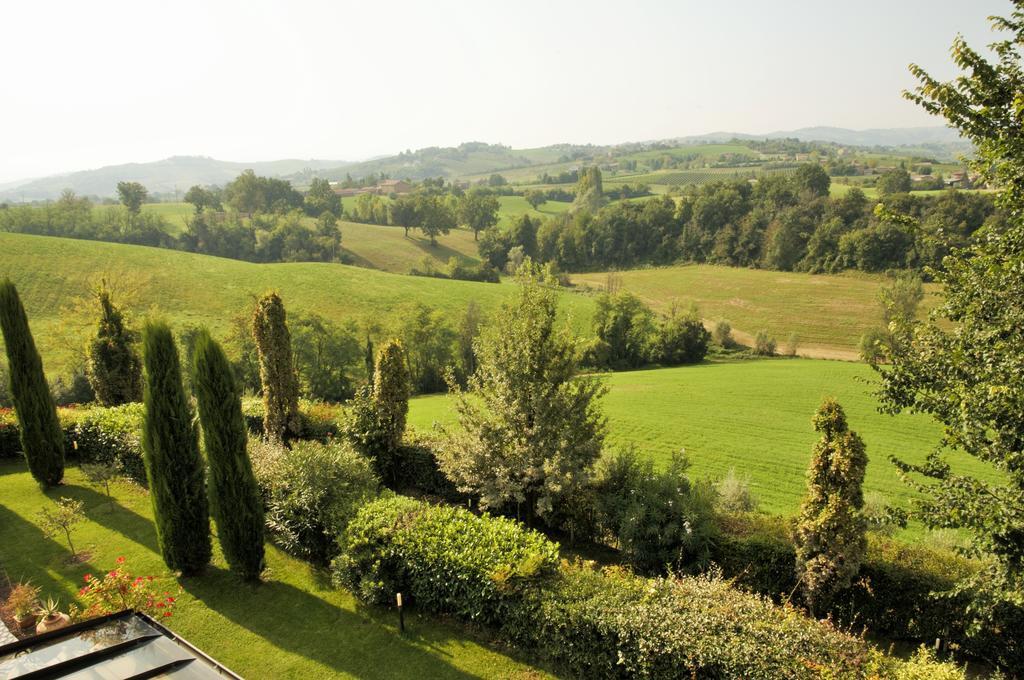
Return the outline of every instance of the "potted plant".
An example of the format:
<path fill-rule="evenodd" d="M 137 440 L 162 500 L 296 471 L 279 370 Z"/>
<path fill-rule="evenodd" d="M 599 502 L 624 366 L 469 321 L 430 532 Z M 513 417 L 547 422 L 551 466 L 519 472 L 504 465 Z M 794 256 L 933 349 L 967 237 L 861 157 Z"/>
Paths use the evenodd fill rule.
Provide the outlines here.
<path fill-rule="evenodd" d="M 38 597 L 40 589 L 28 583 L 19 583 L 12 588 L 7 600 L 7 605 L 18 626 L 22 629 L 27 629 L 35 626 L 38 618 L 37 613 L 37 608 L 39 604 Z"/>
<path fill-rule="evenodd" d="M 36 624 L 36 633 L 40 634 L 66 627 L 70 622 L 70 616 L 59 611 L 59 602 L 52 599 L 48 598 L 45 604 L 39 607 L 38 614 L 41 620 Z"/>

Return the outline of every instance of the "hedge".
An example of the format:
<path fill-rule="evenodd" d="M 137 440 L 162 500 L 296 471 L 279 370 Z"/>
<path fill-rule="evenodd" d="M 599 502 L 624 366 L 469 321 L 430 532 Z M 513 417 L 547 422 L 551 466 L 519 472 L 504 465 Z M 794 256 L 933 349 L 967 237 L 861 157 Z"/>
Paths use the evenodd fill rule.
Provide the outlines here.
<path fill-rule="evenodd" d="M 830 615 L 837 622 L 856 629 L 865 628 L 874 634 L 890 638 L 934 641 L 937 637 L 956 644 L 969 653 L 980 644 L 988 645 L 989 641 L 977 636 L 969 640 L 965 630 L 964 612 L 966 603 L 953 598 L 937 598 L 931 594 L 946 591 L 976 568 L 971 562 L 948 552 L 870 535 L 868 554 L 851 586 L 836 596 Z M 714 560 L 737 586 L 772 598 L 777 601 L 787 600 L 796 588 L 795 550 L 784 519 L 751 516 L 746 518 L 727 518 L 726 529 L 716 547 Z"/>
<path fill-rule="evenodd" d="M 334 580 L 368 602 L 387 605 L 399 591 L 426 611 L 455 615 L 463 619 L 489 625 L 499 625 L 519 608 L 524 593 L 555 573 L 558 562 L 558 547 L 539 534 L 510 519 L 475 515 L 465 509 L 433 505 L 401 496 L 392 495 L 364 506 L 350 524 L 342 540 L 343 553 L 333 563 Z"/>
<path fill-rule="evenodd" d="M 499 630 L 507 641 L 529 647 L 585 678 L 818 678 L 823 677 L 964 678 L 958 668 L 934 662 L 926 653 L 907 663 L 882 655 L 861 639 L 805 617 L 794 606 L 777 607 L 767 598 L 742 592 L 716 576 L 647 579 L 618 568 L 599 571 L 585 565 L 558 564 L 558 546 L 518 522 L 392 495 L 363 507 L 341 539 L 345 551 L 333 564 L 334 579 L 368 603 L 389 604 L 397 591 L 427 612 L 449 614 Z"/>

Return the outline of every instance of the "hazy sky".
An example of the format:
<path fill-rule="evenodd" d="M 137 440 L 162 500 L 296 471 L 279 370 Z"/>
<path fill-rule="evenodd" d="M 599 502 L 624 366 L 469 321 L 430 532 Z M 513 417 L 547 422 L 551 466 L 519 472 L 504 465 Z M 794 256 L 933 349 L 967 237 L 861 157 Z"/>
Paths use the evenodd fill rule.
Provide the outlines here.
<path fill-rule="evenodd" d="M 114 164 L 193 154 L 240 161 L 290 157 L 352 160 L 426 146 L 446 146 L 474 140 L 528 147 L 560 142 L 615 143 L 727 130 L 753 133 L 818 125 L 863 128 L 938 124 L 898 95 L 914 83 L 905 66 L 913 60 L 941 78 L 953 74 L 947 51 L 957 31 L 979 48 L 992 40 L 986 16 L 1010 13 L 1010 2 L 993 0 L 725 1 L 720 0 L 535 2 L 426 2 L 311 0 L 46 1 L 10 0 L 0 10 L 0 181 Z"/>

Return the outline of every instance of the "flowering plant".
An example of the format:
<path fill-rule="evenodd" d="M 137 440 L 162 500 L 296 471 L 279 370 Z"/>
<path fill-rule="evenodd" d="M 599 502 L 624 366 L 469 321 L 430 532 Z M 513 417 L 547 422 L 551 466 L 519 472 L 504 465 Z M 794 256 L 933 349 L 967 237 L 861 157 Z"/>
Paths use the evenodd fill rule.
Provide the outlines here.
<path fill-rule="evenodd" d="M 102 577 L 95 577 L 91 574 L 85 574 L 83 578 L 85 584 L 79 591 L 79 597 L 85 604 L 85 609 L 76 613 L 76 618 L 85 619 L 130 609 L 145 613 L 156 618 L 170 617 L 177 599 L 168 592 L 160 593 L 154 584 L 154 576 L 134 576 L 125 569 L 125 557 L 117 557 L 115 568 Z"/>

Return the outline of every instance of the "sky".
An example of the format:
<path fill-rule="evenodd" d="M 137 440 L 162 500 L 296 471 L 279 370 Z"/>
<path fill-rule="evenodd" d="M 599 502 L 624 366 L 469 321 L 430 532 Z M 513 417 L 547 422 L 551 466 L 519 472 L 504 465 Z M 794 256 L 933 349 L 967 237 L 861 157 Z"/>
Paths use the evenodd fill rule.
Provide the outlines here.
<path fill-rule="evenodd" d="M 1010 13 L 1007 0 L 707 1 L 684 0 L 460 2 L 301 0 L 51 1 L 3 2 L 0 24 L 0 182 L 121 163 L 152 161 L 174 155 L 201 155 L 238 162 L 300 157 L 355 160 L 412 149 L 480 141 L 525 148 L 563 142 L 606 144 L 725 131 L 759 133 L 821 125 L 859 129 L 941 124 L 899 96 L 915 83 L 905 67 L 914 61 L 942 80 L 955 74 L 947 50 L 958 31 L 979 49 L 993 40 L 986 16 Z"/>

